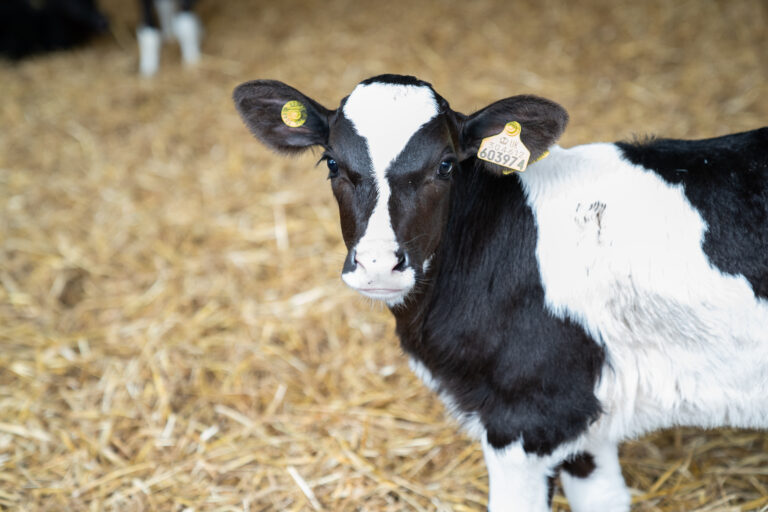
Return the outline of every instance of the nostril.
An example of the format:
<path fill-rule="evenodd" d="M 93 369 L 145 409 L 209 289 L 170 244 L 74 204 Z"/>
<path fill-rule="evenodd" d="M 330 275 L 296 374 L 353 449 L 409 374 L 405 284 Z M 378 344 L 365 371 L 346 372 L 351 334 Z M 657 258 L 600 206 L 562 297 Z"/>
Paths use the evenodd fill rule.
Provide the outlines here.
<path fill-rule="evenodd" d="M 407 267 L 409 263 L 409 259 L 407 254 L 403 249 L 398 249 L 395 254 L 397 258 L 397 264 L 393 267 L 392 271 L 404 271 L 406 267 Z"/>
<path fill-rule="evenodd" d="M 358 261 L 357 260 L 356 251 L 353 249 L 348 252 L 346 259 L 345 257 L 342 273 L 343 274 L 355 272 L 357 265 Z"/>
<path fill-rule="evenodd" d="M 359 261 L 357 256 L 357 252 L 353 249 L 352 251 L 351 258 L 353 269 L 358 265 L 365 270 L 365 266 Z"/>

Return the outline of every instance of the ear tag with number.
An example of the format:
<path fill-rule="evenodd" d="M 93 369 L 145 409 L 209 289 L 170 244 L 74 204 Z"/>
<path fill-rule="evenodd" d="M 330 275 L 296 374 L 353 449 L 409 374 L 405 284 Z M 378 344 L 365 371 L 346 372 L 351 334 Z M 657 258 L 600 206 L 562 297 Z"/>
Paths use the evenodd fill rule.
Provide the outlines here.
<path fill-rule="evenodd" d="M 508 169 L 502 172 L 505 174 L 510 174 L 514 171 L 524 171 L 528 164 L 530 156 L 530 152 L 520 140 L 521 126 L 517 121 L 512 121 L 507 123 L 501 133 L 483 139 L 477 154 L 478 158 L 499 165 Z"/>

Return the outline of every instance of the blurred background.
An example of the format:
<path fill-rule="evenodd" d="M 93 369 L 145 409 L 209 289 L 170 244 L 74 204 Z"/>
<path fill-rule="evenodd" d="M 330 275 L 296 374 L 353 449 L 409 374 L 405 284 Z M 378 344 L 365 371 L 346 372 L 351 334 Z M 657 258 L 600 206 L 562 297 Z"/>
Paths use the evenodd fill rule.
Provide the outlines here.
<path fill-rule="evenodd" d="M 335 203 L 314 154 L 288 159 L 277 157 L 251 138 L 235 112 L 229 95 L 236 84 L 254 78 L 281 79 L 332 109 L 361 80 L 381 72 L 411 74 L 428 81 L 459 111 L 469 113 L 510 94 L 533 93 L 561 102 L 572 116 L 561 145 L 630 138 L 653 133 L 675 138 L 704 138 L 768 125 L 768 2 L 761 0 L 665 0 L 505 1 L 201 0 L 195 9 L 205 31 L 200 62 L 184 66 L 177 43 L 164 44 L 155 77 L 140 77 L 136 34 L 141 12 L 131 1 L 99 0 L 110 27 L 79 48 L 0 62 L 0 510 L 344 511 L 485 511 L 487 480 L 480 447 L 467 440 L 431 393 L 409 372 L 388 312 L 348 291 L 339 278 L 344 255 Z M 638 511 L 768 511 L 768 435 L 759 432 L 680 429 L 655 434 L 623 445 L 623 468 Z M 569 510 L 560 493 L 554 509 Z"/>

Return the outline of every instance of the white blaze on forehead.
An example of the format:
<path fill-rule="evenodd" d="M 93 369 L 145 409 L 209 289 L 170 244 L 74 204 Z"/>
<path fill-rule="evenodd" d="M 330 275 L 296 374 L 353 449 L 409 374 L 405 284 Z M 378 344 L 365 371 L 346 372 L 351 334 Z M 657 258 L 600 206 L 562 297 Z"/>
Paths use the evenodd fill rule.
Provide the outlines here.
<path fill-rule="evenodd" d="M 395 238 L 387 206 L 390 195 L 390 188 L 386 176 L 386 171 L 390 164 L 401 152 L 415 132 L 438 114 L 438 106 L 432 90 L 425 86 L 408 85 L 375 82 L 368 84 L 359 84 L 348 98 L 343 110 L 345 117 L 350 120 L 359 135 L 366 140 L 378 193 L 377 203 L 373 211 L 361 243 L 373 240 L 391 240 L 394 244 Z"/>
<path fill-rule="evenodd" d="M 359 135 L 366 139 L 374 171 L 378 175 L 383 174 L 391 161 L 397 157 L 414 133 L 423 125 L 438 114 L 437 102 L 431 89 L 425 86 L 408 85 L 374 82 L 369 84 L 359 84 L 348 98 L 343 110 L 345 117 L 351 121 Z"/>
<path fill-rule="evenodd" d="M 415 275 L 413 269 L 395 273 L 391 271 L 398 261 L 395 253 L 398 247 L 388 208 L 391 191 L 387 177 L 387 169 L 402 151 L 416 131 L 438 114 L 438 106 L 433 91 L 427 86 L 375 82 L 358 85 L 348 98 L 343 108 L 343 114 L 351 123 L 359 135 L 366 140 L 377 191 L 377 199 L 364 233 L 355 248 L 357 261 L 362 264 L 342 276 L 346 283 L 359 290 L 372 287 L 407 290 L 415 284 Z M 389 302 L 396 303 L 399 299 L 392 298 Z"/>

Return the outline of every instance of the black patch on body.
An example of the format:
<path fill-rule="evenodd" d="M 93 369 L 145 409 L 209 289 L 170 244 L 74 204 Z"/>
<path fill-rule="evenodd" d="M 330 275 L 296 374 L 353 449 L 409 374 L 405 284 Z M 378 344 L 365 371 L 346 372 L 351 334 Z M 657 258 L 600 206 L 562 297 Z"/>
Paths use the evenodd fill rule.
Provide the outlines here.
<path fill-rule="evenodd" d="M 561 465 L 560 468 L 576 478 L 588 478 L 596 468 L 596 466 L 593 455 L 587 452 L 581 452 L 570 458 L 565 460 Z"/>
<path fill-rule="evenodd" d="M 704 239 L 703 250 L 713 265 L 725 273 L 745 276 L 757 297 L 768 298 L 768 126 L 760 129 L 711 139 L 690 141 L 686 140 L 658 139 L 639 143 L 617 143 L 625 158 L 632 163 L 654 171 L 670 184 L 681 184 L 686 196 L 708 225 Z"/>
<path fill-rule="evenodd" d="M 556 446 L 580 436 L 602 411 L 593 390 L 604 360 L 604 352 L 577 323 L 555 317 L 546 309 L 536 256 L 537 230 L 520 182 L 515 176 L 500 178 L 478 169 L 475 159 L 470 159 L 454 174 L 449 218 L 440 246 L 426 280 L 432 285 L 417 292 L 411 305 L 393 309 L 403 349 L 427 366 L 442 390 L 449 394 L 460 410 L 477 415 L 487 431 L 488 442 L 496 448 L 501 448 L 523 437 L 526 453 L 549 454 Z"/>

